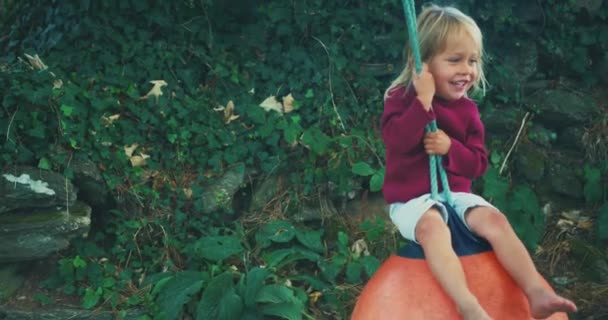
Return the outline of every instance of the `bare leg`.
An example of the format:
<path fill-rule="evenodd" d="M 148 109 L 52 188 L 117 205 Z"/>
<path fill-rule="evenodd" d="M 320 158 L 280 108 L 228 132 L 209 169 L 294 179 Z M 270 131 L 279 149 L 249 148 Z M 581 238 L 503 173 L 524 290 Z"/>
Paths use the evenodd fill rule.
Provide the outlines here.
<path fill-rule="evenodd" d="M 419 221 L 416 227 L 416 239 L 420 244 L 424 252 L 426 260 L 432 273 L 450 298 L 455 302 L 459 312 L 465 320 L 486 320 L 491 319 L 483 308 L 481 307 L 476 298 L 468 289 L 463 269 L 457 256 L 451 246 L 451 236 L 448 228 L 436 207 L 431 209 L 425 213 Z"/>
<path fill-rule="evenodd" d="M 577 309 L 573 302 L 558 295 L 544 285 L 528 252 L 517 236 L 504 215 L 490 207 L 476 207 L 466 214 L 467 223 L 473 232 L 486 239 L 490 242 L 498 259 L 506 270 L 527 296 L 530 306 L 532 316 L 539 319 L 544 319 L 557 312 L 573 312 Z"/>

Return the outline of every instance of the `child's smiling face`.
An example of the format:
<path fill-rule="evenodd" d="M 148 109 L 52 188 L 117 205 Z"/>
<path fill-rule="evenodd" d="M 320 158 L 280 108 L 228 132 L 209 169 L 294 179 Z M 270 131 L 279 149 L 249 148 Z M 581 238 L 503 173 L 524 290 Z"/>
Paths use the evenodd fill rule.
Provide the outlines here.
<path fill-rule="evenodd" d="M 449 40 L 442 52 L 434 56 L 429 63 L 429 70 L 434 79 L 436 91 L 435 95 L 447 101 L 453 101 L 462 98 L 473 85 L 477 79 L 478 75 L 478 65 L 480 57 L 479 48 L 468 33 L 463 32 L 459 36 Z"/>

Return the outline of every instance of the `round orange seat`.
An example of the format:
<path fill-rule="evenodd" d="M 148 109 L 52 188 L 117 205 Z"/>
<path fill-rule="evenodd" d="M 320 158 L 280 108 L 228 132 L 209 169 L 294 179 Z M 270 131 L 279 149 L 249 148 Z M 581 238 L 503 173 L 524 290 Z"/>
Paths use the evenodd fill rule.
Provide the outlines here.
<path fill-rule="evenodd" d="M 393 255 L 384 263 L 369 281 L 359 297 L 350 320 L 403 320 L 408 319 L 419 320 L 439 320 L 460 319 L 455 305 L 442 289 L 431 273 L 425 260 L 407 258 Z M 470 289 L 487 312 L 496 320 L 525 320 L 532 319 L 526 297 L 498 262 L 494 253 L 491 251 L 460 258 Z M 553 320 L 563 320 L 568 319 L 566 313 L 559 313 L 547 318 Z"/>
<path fill-rule="evenodd" d="M 384 262 L 365 286 L 357 301 L 350 320 L 442 320 L 461 319 L 454 304 L 431 273 L 421 248 L 418 244 L 411 243 Z M 527 299 L 523 292 L 501 265 L 488 242 L 471 234 L 456 215 L 452 208 L 448 206 L 449 220 L 448 226 L 452 235 L 452 245 L 463 267 L 469 288 L 489 315 L 496 320 L 532 320 Z M 555 320 L 564 320 L 569 318 L 566 313 L 557 313 L 546 319 Z M 549 288 L 549 284 L 539 275 L 543 283 Z"/>

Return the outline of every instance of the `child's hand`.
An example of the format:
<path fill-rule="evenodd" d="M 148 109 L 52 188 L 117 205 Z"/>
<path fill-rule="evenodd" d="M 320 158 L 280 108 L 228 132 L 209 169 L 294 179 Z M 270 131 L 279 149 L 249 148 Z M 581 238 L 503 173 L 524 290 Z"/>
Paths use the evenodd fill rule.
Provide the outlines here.
<path fill-rule="evenodd" d="M 435 94 L 435 85 L 433 75 L 428 71 L 428 66 L 425 62 L 421 72 L 419 75 L 414 72 L 412 77 L 414 86 L 416 90 L 417 96 L 423 105 L 426 111 L 430 111 L 432 104 L 432 100 Z"/>
<path fill-rule="evenodd" d="M 443 155 L 447 154 L 451 146 L 451 139 L 444 131 L 439 129 L 435 132 L 426 133 L 423 142 L 426 153 L 432 155 Z"/>

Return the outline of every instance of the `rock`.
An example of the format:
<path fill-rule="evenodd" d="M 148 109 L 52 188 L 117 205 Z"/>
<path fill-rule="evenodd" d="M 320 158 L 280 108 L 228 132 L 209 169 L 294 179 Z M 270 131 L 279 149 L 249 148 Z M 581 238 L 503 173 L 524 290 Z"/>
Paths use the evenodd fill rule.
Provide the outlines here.
<path fill-rule="evenodd" d="M 83 237 L 87 235 L 90 227 L 91 207 L 81 202 L 77 202 L 72 206 L 65 208 L 59 207 L 55 208 L 23 209 L 0 215 L 0 263 L 32 260 L 46 257 L 69 246 L 70 240 L 76 237 Z"/>
<path fill-rule="evenodd" d="M 279 176 L 271 175 L 265 178 L 255 190 L 253 194 L 250 207 L 248 211 L 252 213 L 262 211 L 268 203 L 272 201 L 278 194 L 281 189 L 281 179 Z"/>
<path fill-rule="evenodd" d="M 5 320 L 63 320 L 67 319 L 74 320 L 108 320 L 117 319 L 115 311 L 88 310 L 84 310 L 73 307 L 53 307 L 42 310 L 33 310 L 7 306 L 0 306 L 0 319 Z M 118 318 L 120 319 L 144 319 L 145 312 L 137 310 L 132 311 L 127 311 L 125 316 Z"/>
<path fill-rule="evenodd" d="M 215 182 L 204 187 L 202 196 L 204 204 L 203 213 L 208 214 L 221 209 L 232 211 L 232 204 L 233 196 L 244 182 L 245 174 L 245 165 L 241 163 L 231 167 Z"/>
<path fill-rule="evenodd" d="M 490 133 L 504 135 L 515 135 L 520 125 L 525 113 L 521 110 L 516 108 L 509 108 L 505 107 L 503 108 L 487 108 L 482 114 L 482 120 L 486 129 Z"/>
<path fill-rule="evenodd" d="M 21 276 L 17 274 L 17 265 L 13 264 L 8 265 L 0 265 L 0 301 L 3 301 L 12 296 L 18 289 L 23 284 L 24 280 Z"/>
<path fill-rule="evenodd" d="M 518 173 L 522 174 L 527 180 L 534 181 L 540 181 L 544 177 L 546 160 L 547 156 L 537 147 L 532 144 L 528 143 L 526 144 L 521 144 L 518 148 L 515 154 L 515 167 Z"/>
<path fill-rule="evenodd" d="M 568 196 L 577 199 L 583 199 L 583 184 L 572 167 L 564 165 L 564 162 L 559 162 L 554 160 L 554 162 L 551 162 L 549 170 L 547 174 L 552 191 L 564 196 Z"/>
<path fill-rule="evenodd" d="M 76 191 L 72 184 L 67 178 L 60 174 L 31 167 L 17 167 L 3 171 L 0 177 L 0 213 L 7 212 L 19 208 L 29 207 L 30 208 L 38 208 L 58 206 L 69 206 L 73 205 L 76 199 Z"/>
<path fill-rule="evenodd" d="M 549 128 L 556 129 L 574 126 L 579 126 L 588 122 L 595 117 L 599 110 L 598 106 L 594 102 L 590 95 L 563 89 L 548 89 L 538 91 L 528 98 L 527 104 L 537 112 L 534 119 L 543 123 Z"/>
<path fill-rule="evenodd" d="M 582 141 L 585 133 L 585 129 L 581 127 L 568 127 L 564 129 L 559 133 L 557 142 L 559 147 L 563 147 L 568 148 L 579 151 L 583 151 Z"/>
<path fill-rule="evenodd" d="M 85 202 L 93 207 L 107 207 L 111 201 L 109 191 L 101 174 L 95 163 L 88 159 L 83 159 L 75 158 L 71 167 L 74 173 L 74 178 L 73 182 L 78 190 L 78 199 Z"/>

